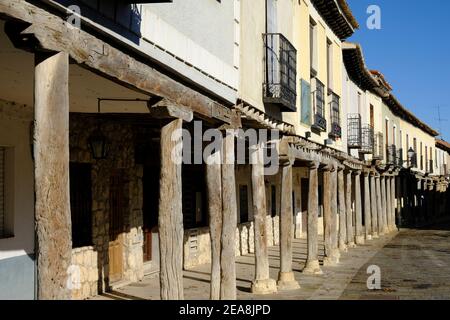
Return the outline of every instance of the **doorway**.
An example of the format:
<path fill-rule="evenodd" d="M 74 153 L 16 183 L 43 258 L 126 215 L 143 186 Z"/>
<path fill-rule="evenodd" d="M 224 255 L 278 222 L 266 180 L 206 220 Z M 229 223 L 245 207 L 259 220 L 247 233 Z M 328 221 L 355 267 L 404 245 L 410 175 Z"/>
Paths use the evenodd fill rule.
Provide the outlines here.
<path fill-rule="evenodd" d="M 125 192 L 125 171 L 121 169 L 114 170 L 110 178 L 110 201 L 109 224 L 109 280 L 110 284 L 121 280 L 123 273 L 123 243 L 124 221 L 124 217 L 126 213 L 127 206 Z"/>

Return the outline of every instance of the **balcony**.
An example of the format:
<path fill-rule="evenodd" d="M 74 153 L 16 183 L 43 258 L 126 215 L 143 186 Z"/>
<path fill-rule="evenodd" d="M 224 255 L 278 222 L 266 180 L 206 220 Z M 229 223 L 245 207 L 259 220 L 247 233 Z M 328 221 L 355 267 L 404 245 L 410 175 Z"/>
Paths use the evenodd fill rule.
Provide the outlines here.
<path fill-rule="evenodd" d="M 391 165 L 396 165 L 397 163 L 397 154 L 396 147 L 395 145 L 391 145 L 386 148 L 386 154 L 387 156 L 386 160 L 386 164 Z"/>
<path fill-rule="evenodd" d="M 331 138 L 338 139 L 342 137 L 342 129 L 340 123 L 340 100 L 339 98 L 336 94 L 332 93 L 330 95 L 330 103 L 331 125 L 331 129 L 329 135 Z M 325 125 L 326 127 L 326 122 Z"/>
<path fill-rule="evenodd" d="M 372 154 L 374 151 L 374 130 L 372 126 L 370 125 L 364 125 L 362 128 L 362 138 L 361 149 L 359 150 L 360 154 Z"/>
<path fill-rule="evenodd" d="M 296 60 L 297 52 L 293 45 L 282 35 L 277 33 L 264 34 L 264 57 L 265 79 L 263 86 L 263 102 L 269 104 L 278 105 L 283 112 L 296 112 L 296 71 L 297 65 Z"/>
<path fill-rule="evenodd" d="M 347 118 L 348 124 L 348 137 L 347 135 L 348 143 L 348 148 L 351 149 L 361 149 L 362 145 L 362 141 L 361 120 L 361 115 L 359 114 L 349 114 Z"/>
<path fill-rule="evenodd" d="M 383 160 L 384 158 L 384 137 L 383 133 L 379 132 L 374 136 L 373 160 Z"/>
<path fill-rule="evenodd" d="M 327 127 L 327 122 L 326 120 L 321 114 L 317 113 L 314 116 L 314 122 L 312 126 L 312 129 L 319 131 L 326 131 Z"/>

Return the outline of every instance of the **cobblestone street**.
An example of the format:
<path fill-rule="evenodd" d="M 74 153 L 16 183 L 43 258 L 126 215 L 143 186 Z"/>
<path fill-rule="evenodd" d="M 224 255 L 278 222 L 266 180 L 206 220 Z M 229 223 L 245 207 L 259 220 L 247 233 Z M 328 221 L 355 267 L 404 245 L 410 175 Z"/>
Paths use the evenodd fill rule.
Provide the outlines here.
<path fill-rule="evenodd" d="M 301 284 L 301 289 L 292 291 L 280 292 L 274 295 L 258 296 L 250 293 L 250 288 L 254 273 L 254 256 L 250 255 L 237 258 L 237 279 L 238 299 L 297 299 L 301 300 L 310 299 L 314 300 L 325 299 L 335 300 L 406 299 L 450 299 L 450 277 L 448 273 L 450 266 L 450 223 L 418 230 L 403 229 L 398 233 L 384 236 L 352 249 L 342 254 L 340 264 L 335 267 L 322 267 L 323 275 L 317 276 L 308 276 L 301 273 L 306 259 L 306 239 L 294 240 L 294 271 L 296 279 Z M 146 277 L 142 282 L 129 284 L 104 295 L 95 297 L 94 299 L 149 299 L 154 300 L 159 298 L 159 282 L 157 277 Z M 185 299 L 209 299 L 209 265 L 204 265 L 184 272 Z M 369 265 L 378 265 L 381 270 L 381 283 L 382 289 L 373 291 L 367 289 L 366 283 L 368 278 L 367 269 Z M 270 258 L 270 274 L 273 279 L 277 278 L 279 267 L 279 252 L 277 247 L 272 247 L 269 252 Z"/>

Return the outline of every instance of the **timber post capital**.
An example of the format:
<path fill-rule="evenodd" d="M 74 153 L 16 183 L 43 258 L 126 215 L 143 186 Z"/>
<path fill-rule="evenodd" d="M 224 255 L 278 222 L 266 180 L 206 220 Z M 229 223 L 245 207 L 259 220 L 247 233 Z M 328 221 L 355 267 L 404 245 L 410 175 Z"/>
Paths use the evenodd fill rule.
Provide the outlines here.
<path fill-rule="evenodd" d="M 310 170 L 315 170 L 319 169 L 320 163 L 319 161 L 310 161 L 307 166 L 309 169 Z"/>

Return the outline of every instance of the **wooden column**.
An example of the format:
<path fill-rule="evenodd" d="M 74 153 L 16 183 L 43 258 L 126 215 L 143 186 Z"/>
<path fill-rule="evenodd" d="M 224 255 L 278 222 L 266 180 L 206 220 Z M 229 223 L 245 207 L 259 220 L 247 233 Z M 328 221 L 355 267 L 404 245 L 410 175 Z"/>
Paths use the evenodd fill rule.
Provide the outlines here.
<path fill-rule="evenodd" d="M 385 199 L 382 186 L 383 182 L 382 177 L 381 175 L 377 175 L 376 177 L 376 181 L 377 201 L 377 208 L 378 228 L 378 234 L 379 236 L 384 235 L 384 212 L 383 201 L 385 201 Z"/>
<path fill-rule="evenodd" d="M 337 231 L 336 220 L 337 209 L 333 210 L 333 197 L 337 193 L 332 189 L 337 187 L 333 179 L 333 172 L 336 171 L 334 167 L 329 166 L 324 169 L 323 174 L 323 200 L 324 214 L 323 218 L 324 228 L 324 240 L 325 248 L 324 265 L 329 266 L 336 265 L 338 262 L 337 250 L 335 240 Z"/>
<path fill-rule="evenodd" d="M 369 178 L 370 172 L 366 171 L 363 173 L 364 177 L 364 206 L 365 228 L 365 239 L 368 240 L 372 240 L 373 229 L 372 224 L 371 203 L 370 183 Z"/>
<path fill-rule="evenodd" d="M 222 165 L 222 223 L 221 246 L 221 299 L 226 300 L 236 300 L 236 274 L 235 261 L 237 217 L 236 187 L 235 176 L 235 154 L 234 150 L 235 146 L 235 136 L 233 130 L 227 130 L 225 134 L 223 143 L 224 161 Z"/>
<path fill-rule="evenodd" d="M 303 269 L 303 273 L 308 274 L 322 274 L 318 258 L 318 215 L 319 211 L 318 192 L 318 171 L 319 163 L 315 162 L 309 165 L 309 184 L 308 207 L 308 214 L 307 237 L 307 260 L 305 268 Z"/>
<path fill-rule="evenodd" d="M 338 244 L 338 227 L 337 223 L 338 215 L 338 189 L 337 191 L 338 183 L 338 173 L 336 165 L 331 172 L 331 184 L 330 182 L 331 188 L 331 255 L 332 259 L 335 263 L 339 263 L 340 258 L 340 254 Z"/>
<path fill-rule="evenodd" d="M 338 168 L 338 188 L 339 210 L 339 250 L 344 251 L 342 252 L 347 252 L 347 243 L 346 212 L 345 193 L 344 172 L 344 168 Z"/>
<path fill-rule="evenodd" d="M 376 185 L 376 178 L 374 174 L 370 174 L 370 189 L 371 211 L 371 222 L 372 234 L 371 232 L 372 239 L 377 238 L 378 238 L 378 232 L 379 228 L 378 223 L 379 223 L 378 218 L 378 195 Z"/>
<path fill-rule="evenodd" d="M 268 238 L 267 240 L 266 217 L 267 213 L 266 206 L 266 198 L 264 176 L 263 151 L 261 145 L 254 145 L 252 155 L 252 187 L 253 201 L 254 223 L 254 235 L 255 257 L 255 279 L 252 285 L 252 293 L 257 294 L 269 294 L 277 292 L 276 281 L 269 278 Z"/>
<path fill-rule="evenodd" d="M 381 233 L 385 234 L 388 233 L 387 224 L 387 203 L 386 184 L 386 180 L 385 176 L 381 176 L 381 183 L 382 203 L 382 222 L 383 232 Z"/>
<path fill-rule="evenodd" d="M 161 152 L 160 194 L 159 207 L 159 215 L 158 224 L 159 228 L 160 258 L 160 288 L 162 300 L 180 300 L 184 299 L 183 290 L 183 231 L 182 196 L 182 167 L 181 163 L 182 149 L 177 147 L 181 142 L 181 134 L 178 139 L 171 139 L 174 132 L 182 129 L 182 119 L 177 119 L 169 122 L 162 127 L 161 132 Z"/>
<path fill-rule="evenodd" d="M 346 200 L 345 198 L 346 206 L 346 217 L 347 243 L 348 247 L 352 248 L 355 247 L 354 233 L 353 228 L 353 221 L 352 198 L 352 175 L 351 171 L 347 171 L 345 172 L 346 180 L 345 188 L 346 196 Z"/>
<path fill-rule="evenodd" d="M 396 231 L 397 229 L 396 221 L 397 199 L 397 194 L 396 187 L 397 185 L 395 176 L 394 176 L 392 177 L 391 178 L 391 199 L 392 203 L 391 220 L 391 227 L 392 231 Z"/>
<path fill-rule="evenodd" d="M 221 163 L 222 161 L 221 150 L 208 157 L 206 167 L 206 178 L 208 202 L 209 225 L 210 229 L 211 251 L 211 271 L 210 294 L 210 300 L 220 300 L 221 276 L 221 245 L 222 223 L 222 180 Z"/>
<path fill-rule="evenodd" d="M 386 184 L 386 198 L 387 218 L 386 222 L 387 232 L 391 232 L 393 231 L 392 226 L 392 198 L 391 181 L 391 177 L 387 176 L 385 180 Z"/>
<path fill-rule="evenodd" d="M 69 59 L 67 53 L 60 53 L 52 54 L 37 54 L 35 64 L 34 101 L 35 112 L 34 117 L 35 123 L 34 132 L 35 214 L 37 245 L 37 291 L 38 299 L 71 299 L 71 292 L 67 285 L 68 273 L 71 262 L 72 244 L 69 179 L 69 89 L 68 85 L 69 71 Z"/>
<path fill-rule="evenodd" d="M 290 162 L 282 167 L 281 196 L 280 221 L 280 270 L 277 283 L 279 290 L 292 290 L 299 289 L 300 287 L 294 276 L 292 269 L 292 257 L 293 223 L 292 191 L 292 163 Z"/>
<path fill-rule="evenodd" d="M 355 171 L 354 175 L 355 183 L 355 232 L 356 230 L 355 238 L 355 242 L 360 245 L 364 244 L 364 237 L 362 229 L 362 203 L 361 196 L 362 198 L 361 183 L 361 171 Z"/>

